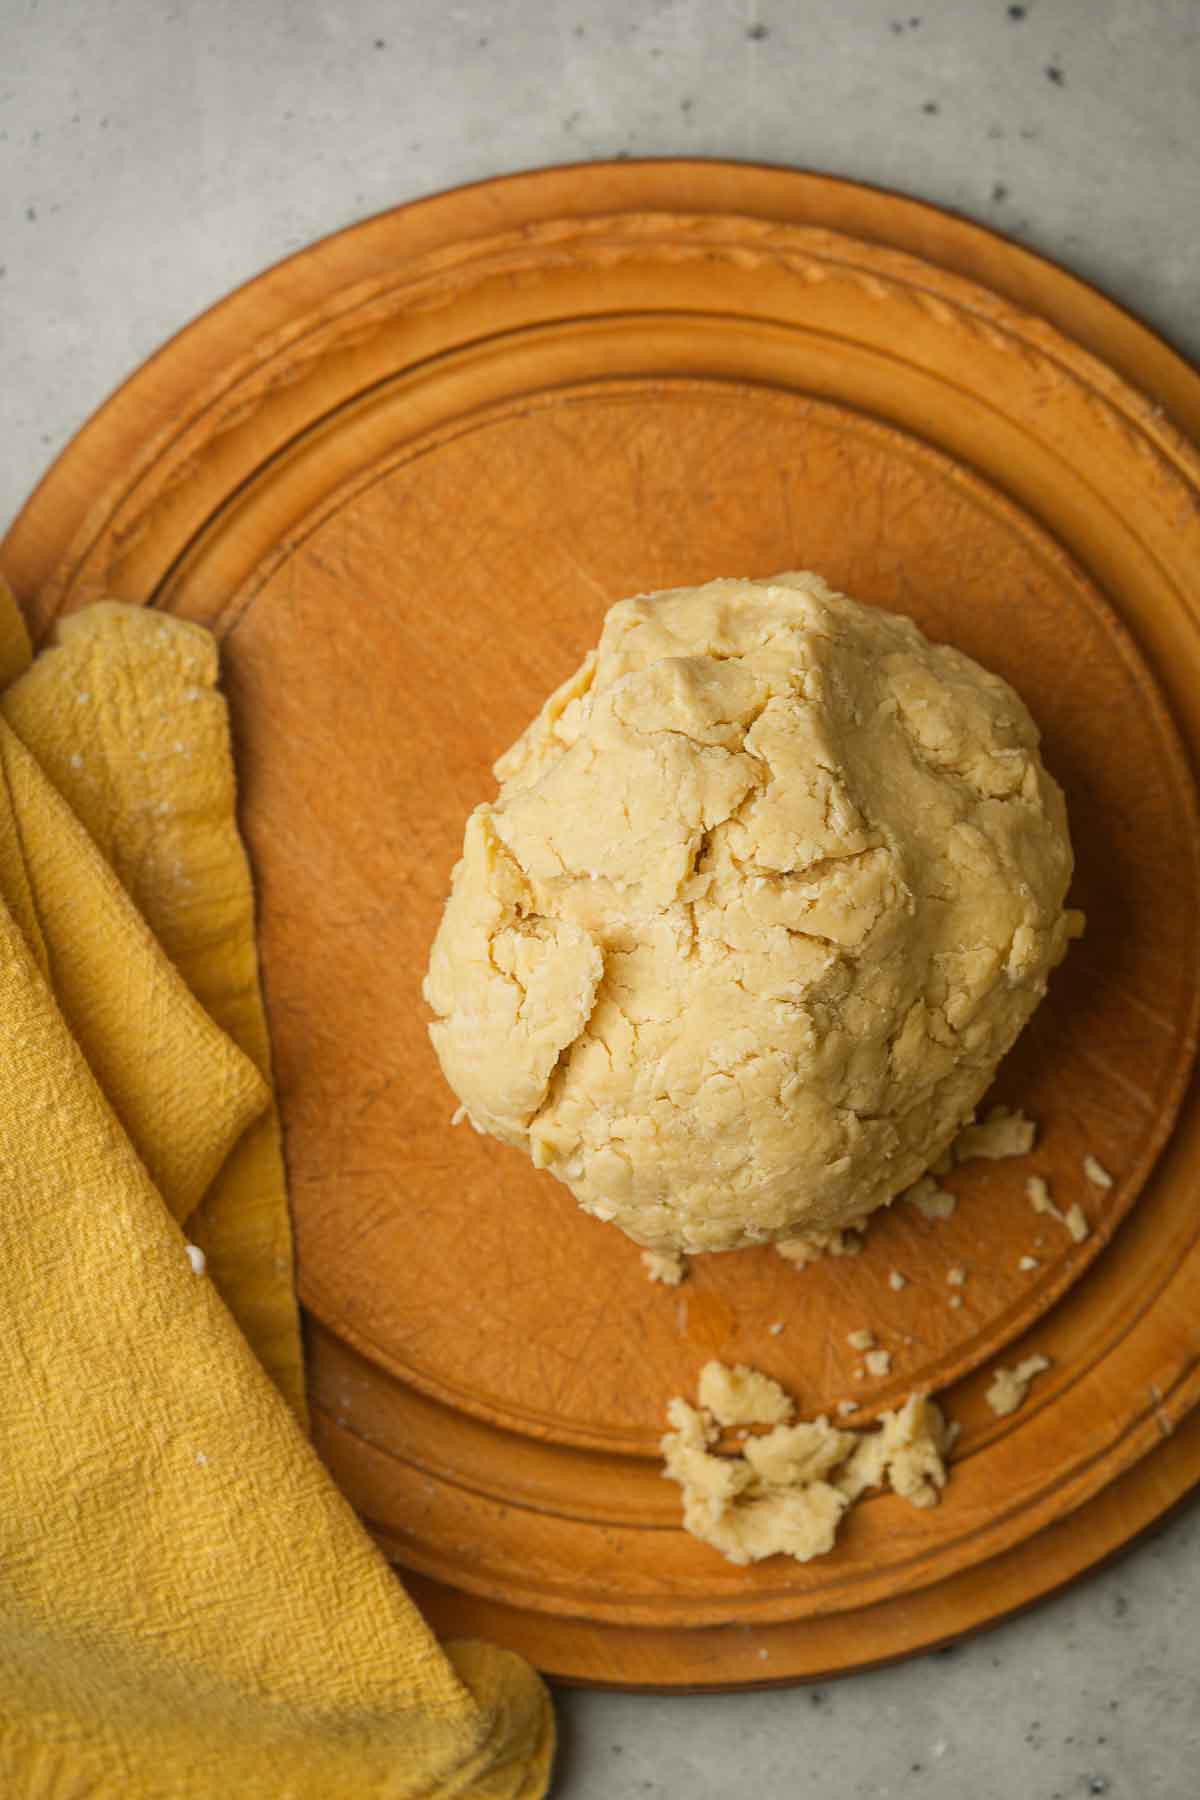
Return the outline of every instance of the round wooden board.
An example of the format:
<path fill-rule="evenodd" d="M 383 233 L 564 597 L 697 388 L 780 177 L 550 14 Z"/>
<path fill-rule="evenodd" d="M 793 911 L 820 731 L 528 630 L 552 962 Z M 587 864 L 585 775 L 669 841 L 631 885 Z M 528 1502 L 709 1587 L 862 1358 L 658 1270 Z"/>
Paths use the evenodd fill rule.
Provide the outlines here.
<path fill-rule="evenodd" d="M 318 1449 L 437 1622 L 514 1642 L 549 1672 L 576 1680 L 701 1687 L 812 1676 L 889 1659 L 1002 1616 L 1108 1555 L 1196 1481 L 1199 1112 L 1188 1087 L 1197 1029 L 1200 845 L 1190 767 L 1199 745 L 1200 380 L 1140 326 L 1066 274 L 973 226 L 899 198 L 809 175 L 717 164 L 661 163 L 546 171 L 456 192 L 364 223 L 275 268 L 188 329 L 111 400 L 53 468 L 0 550 L 39 635 L 58 614 L 108 591 L 208 623 L 221 637 L 261 912 L 261 942 L 306 1303 Z M 964 1168 L 955 1218 L 937 1227 L 901 1205 L 873 1226 L 864 1255 L 796 1272 L 767 1250 L 700 1259 L 678 1292 L 648 1283 L 635 1248 L 513 1153 L 459 1130 L 427 1042 L 418 985 L 467 810 L 493 790 L 489 765 L 595 637 L 605 607 L 626 592 L 808 565 L 858 597 L 900 609 L 1009 677 L 1029 701 L 1068 797 L 1088 929 L 1000 1078 L 995 1098 L 1026 1107 L 1042 1128 L 1029 1162 Z M 945 1503 L 930 1514 L 878 1496 L 857 1507 L 830 1558 L 736 1570 L 684 1535 L 655 1451 L 666 1403 L 712 1354 L 770 1369 L 814 1412 L 851 1395 L 865 1418 L 919 1384 L 939 1387 L 964 1429 Z M 1055 1359 L 1022 1412 L 997 1422 L 982 1400 L 991 1366 L 1037 1348 Z M 1022 1182 L 1035 1169 L 1093 1222 L 1083 1245 L 1028 1208 Z M 869 1321 L 893 1356 L 888 1377 L 856 1381 L 846 1333 Z M 1119 1177 L 1101 1194 L 1081 1174 L 1089 1150 Z M 946 1273 L 968 1271 L 958 1310 Z"/>

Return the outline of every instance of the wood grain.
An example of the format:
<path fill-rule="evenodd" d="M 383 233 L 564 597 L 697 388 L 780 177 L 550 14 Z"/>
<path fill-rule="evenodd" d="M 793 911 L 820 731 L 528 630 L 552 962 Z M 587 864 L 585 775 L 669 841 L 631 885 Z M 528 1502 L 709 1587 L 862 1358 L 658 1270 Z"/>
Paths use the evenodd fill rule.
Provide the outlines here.
<path fill-rule="evenodd" d="M 1197 1026 L 1200 844 L 1190 767 L 1200 736 L 1200 642 L 1192 586 L 1200 557 L 1200 461 L 1174 422 L 1200 423 L 1200 381 L 1140 327 L 1056 269 L 959 221 L 869 190 L 779 171 L 669 164 L 545 172 L 407 207 L 317 246 L 229 299 L 146 366 L 56 464 L 0 551 L 36 628 L 106 590 L 209 623 L 223 637 L 298 1238 L 320 1452 L 439 1622 L 503 1637 L 570 1679 L 711 1686 L 859 1667 L 998 1617 L 1088 1566 L 1175 1499 L 1199 1472 L 1170 1435 L 1195 1405 L 1197 1111 L 1188 1084 Z M 1067 790 L 1088 930 L 1002 1074 L 995 1095 L 1035 1115 L 1042 1133 L 1029 1165 L 974 1165 L 955 1177 L 959 1211 L 939 1227 L 900 1205 L 877 1223 L 862 1257 L 796 1272 L 766 1250 L 700 1259 L 678 1292 L 650 1285 L 634 1248 L 516 1155 L 459 1129 L 427 1043 L 419 980 L 467 810 L 492 790 L 489 764 L 595 637 L 606 605 L 634 590 L 809 565 L 855 596 L 902 610 L 1013 680 L 1043 727 L 1046 759 Z M 918 1384 L 941 1387 L 965 1429 L 947 1502 L 930 1516 L 881 1497 L 860 1505 L 830 1559 L 735 1570 L 683 1535 L 654 1451 L 666 1403 L 712 1354 L 770 1369 L 813 1411 L 851 1395 L 865 1417 Z M 1056 1360 L 1019 1416 L 995 1422 L 981 1398 L 992 1365 L 1034 1347 Z M 1091 1216 L 1082 1245 L 1030 1211 L 1021 1183 L 1034 1168 Z M 869 1320 L 894 1357 L 888 1378 L 856 1382 L 846 1333 Z M 1107 1195 L 1083 1181 L 1088 1150 L 1119 1176 Z M 945 1275 L 968 1270 L 958 1311 Z"/>

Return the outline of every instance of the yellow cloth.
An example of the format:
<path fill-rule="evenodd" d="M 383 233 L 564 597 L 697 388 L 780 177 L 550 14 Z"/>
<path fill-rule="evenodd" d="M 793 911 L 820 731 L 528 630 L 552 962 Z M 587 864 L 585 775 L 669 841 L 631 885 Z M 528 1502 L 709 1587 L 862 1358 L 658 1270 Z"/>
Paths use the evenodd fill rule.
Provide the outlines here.
<path fill-rule="evenodd" d="M 89 833 L 203 1011 L 205 1023 L 217 1022 L 269 1084 L 270 1051 L 258 983 L 251 876 L 235 820 L 233 774 L 226 708 L 217 688 L 217 648 L 207 631 L 108 601 L 62 621 L 57 639 L 0 699 L 0 710 Z M 204 1250 L 218 1291 L 302 1424 L 307 1424 L 298 1312 L 294 1290 L 290 1223 L 277 1113 L 272 1102 L 224 1163 L 177 1205 L 173 1184 L 149 1156 L 139 1131 L 65 1007 L 93 1069 L 177 1218 L 188 1221 L 188 1236 Z M 145 1085 L 152 1074 L 136 1043 L 125 1094 L 165 1128 L 159 1089 Z M 174 1011 L 165 1014 L 178 1037 Z M 114 1051 L 126 1053 L 124 1033 Z"/>
<path fill-rule="evenodd" d="M 28 648 L 0 591 L 0 676 L 12 680 L 0 726 L 0 1793 L 16 1796 L 188 1800 L 192 1797 L 537 1800 L 547 1785 L 554 1731 L 545 1689 L 516 1656 L 475 1644 L 441 1650 L 313 1454 L 278 1388 L 299 1406 L 299 1364 L 277 1135 L 265 1085 L 267 1050 L 254 961 L 250 887 L 235 830 L 224 709 L 212 686 L 216 652 L 204 632 L 135 610 L 105 606 L 64 625 L 61 645 L 19 675 Z M 214 1279 L 194 1273 L 177 1219 L 212 1248 Z M 225 1304 L 270 1364 L 274 1386 Z"/>

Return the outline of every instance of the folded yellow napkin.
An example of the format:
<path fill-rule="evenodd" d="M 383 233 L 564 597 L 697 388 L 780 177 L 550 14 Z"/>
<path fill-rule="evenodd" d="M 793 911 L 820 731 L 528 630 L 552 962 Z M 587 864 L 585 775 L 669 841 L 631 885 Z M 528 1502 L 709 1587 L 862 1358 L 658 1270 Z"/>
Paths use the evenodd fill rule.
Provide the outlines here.
<path fill-rule="evenodd" d="M 265 1100 L 270 1074 L 269 1044 L 259 991 L 250 874 L 235 820 L 233 775 L 225 704 L 216 688 L 217 650 L 208 632 L 128 606 L 102 603 L 62 622 L 57 641 L 0 696 L 0 711 L 103 853 L 104 881 L 115 874 L 166 954 L 184 992 L 162 1008 L 143 1003 L 143 1010 L 165 1021 L 174 1060 L 186 1063 L 191 1076 L 181 1084 L 172 1063 L 146 1057 L 144 1036 L 115 1031 L 93 1049 L 56 981 L 56 992 L 89 1062 L 171 1209 L 208 1257 L 212 1278 L 258 1356 L 302 1422 L 306 1422 L 298 1315 L 292 1277 L 292 1245 L 277 1113 Z M 189 1007 L 220 1046 L 232 1039 L 259 1072 L 256 1122 L 230 1155 L 182 1193 L 145 1142 L 142 1115 L 168 1153 L 205 1125 L 221 1075 L 193 1064 L 180 1027 Z M 81 984 L 110 988 L 129 982 L 128 967 L 107 957 L 98 978 L 84 962 Z M 64 931 L 65 954 L 83 963 L 85 935 L 104 945 L 102 930 Z M 124 1057 L 128 1066 L 119 1088 L 107 1078 L 106 1062 Z M 67 892 L 77 914 L 90 914 L 78 894 L 83 866 Z M 177 1092 L 182 1120 L 165 1110 Z"/>
<path fill-rule="evenodd" d="M 76 616 L 34 664 L 11 598 L 0 594 L 0 881 L 0 1793 L 44 1796 L 240 1796 L 536 1799 L 547 1785 L 554 1731 L 546 1691 L 518 1657 L 476 1644 L 440 1649 L 307 1444 L 285 1195 L 254 949 L 251 887 L 234 821 L 232 772 L 213 641 L 197 628 L 110 603 Z"/>

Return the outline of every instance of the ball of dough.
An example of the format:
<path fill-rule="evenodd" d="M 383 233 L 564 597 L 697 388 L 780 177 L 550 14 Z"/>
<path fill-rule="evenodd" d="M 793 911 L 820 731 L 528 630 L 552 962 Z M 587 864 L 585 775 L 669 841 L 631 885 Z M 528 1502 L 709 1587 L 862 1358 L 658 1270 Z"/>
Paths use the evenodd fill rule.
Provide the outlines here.
<path fill-rule="evenodd" d="M 1039 999 L 1072 931 L 1063 903 L 1073 867 L 1062 794 L 1040 763 L 1037 728 L 1014 690 L 952 647 L 931 644 L 909 620 L 837 595 L 815 574 L 787 573 L 766 581 L 730 580 L 623 601 L 608 611 L 599 645 L 496 765 L 499 796 L 472 812 L 424 985 L 439 1062 L 476 1128 L 519 1148 L 568 1185 L 583 1207 L 654 1250 L 713 1251 L 835 1230 L 857 1222 L 916 1180 L 970 1114 Z"/>

